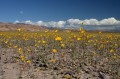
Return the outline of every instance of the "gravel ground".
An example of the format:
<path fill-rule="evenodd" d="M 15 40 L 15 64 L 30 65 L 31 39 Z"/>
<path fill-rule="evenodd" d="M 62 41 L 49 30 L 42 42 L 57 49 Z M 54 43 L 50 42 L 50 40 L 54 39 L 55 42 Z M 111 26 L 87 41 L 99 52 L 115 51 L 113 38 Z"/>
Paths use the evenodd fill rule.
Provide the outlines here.
<path fill-rule="evenodd" d="M 13 57 L 18 55 L 16 53 L 13 49 L 0 49 L 0 79 L 67 79 L 67 78 L 64 77 L 67 75 L 68 79 L 111 79 L 113 78 L 109 75 L 107 74 L 102 73 L 104 72 L 97 71 L 94 67 L 90 66 L 86 66 L 82 69 L 80 69 L 80 73 L 78 74 L 75 73 L 74 70 L 66 69 L 64 68 L 59 70 L 58 68 L 58 70 L 56 69 L 53 70 L 47 69 L 43 67 L 36 67 L 32 65 L 32 64 L 27 67 L 26 69 L 22 69 L 22 67 L 19 62 L 15 61 Z"/>

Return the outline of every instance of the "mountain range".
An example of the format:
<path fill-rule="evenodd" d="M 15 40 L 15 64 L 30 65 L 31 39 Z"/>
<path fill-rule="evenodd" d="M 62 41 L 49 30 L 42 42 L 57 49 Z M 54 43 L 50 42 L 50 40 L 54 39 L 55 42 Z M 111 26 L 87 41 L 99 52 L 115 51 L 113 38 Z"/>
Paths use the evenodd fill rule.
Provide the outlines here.
<path fill-rule="evenodd" d="M 0 31 L 15 31 L 20 28 L 21 29 L 25 30 L 26 31 L 39 31 L 47 29 L 45 26 L 40 26 L 28 24 L 20 23 L 15 24 L 13 23 L 2 23 L 1 21 L 0 26 Z"/>
<path fill-rule="evenodd" d="M 49 30 L 56 29 L 60 29 L 64 30 L 65 29 L 78 30 L 80 27 L 75 26 L 77 27 L 66 27 L 60 28 L 54 27 L 42 26 L 29 24 L 21 23 L 15 23 L 17 24 L 13 23 L 4 23 L 0 22 L 0 31 L 15 31 L 20 28 L 21 29 L 25 30 L 26 31 L 43 31 L 47 29 L 51 29 Z M 83 28 L 89 31 L 99 31 L 112 32 L 120 32 L 120 27 L 118 26 L 84 26 Z M 112 29 L 110 28 L 113 27 Z"/>

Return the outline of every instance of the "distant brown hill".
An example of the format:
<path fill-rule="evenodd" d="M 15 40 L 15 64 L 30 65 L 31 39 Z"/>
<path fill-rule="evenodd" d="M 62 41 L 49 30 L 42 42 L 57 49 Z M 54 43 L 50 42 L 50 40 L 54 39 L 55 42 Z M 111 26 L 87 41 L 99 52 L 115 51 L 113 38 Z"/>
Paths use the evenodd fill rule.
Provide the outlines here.
<path fill-rule="evenodd" d="M 32 25 L 28 24 L 20 23 L 15 24 L 11 23 L 0 23 L 0 31 L 15 31 L 20 28 L 21 29 L 25 31 L 39 31 L 47 29 L 47 27 L 43 26 Z"/>

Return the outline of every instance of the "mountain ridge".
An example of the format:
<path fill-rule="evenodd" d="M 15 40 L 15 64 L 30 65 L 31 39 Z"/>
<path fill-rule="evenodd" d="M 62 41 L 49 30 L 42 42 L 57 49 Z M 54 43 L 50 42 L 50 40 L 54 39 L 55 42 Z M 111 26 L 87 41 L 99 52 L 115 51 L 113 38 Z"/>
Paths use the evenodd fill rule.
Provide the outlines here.
<path fill-rule="evenodd" d="M 15 31 L 20 28 L 21 29 L 25 31 L 39 31 L 47 29 L 47 27 L 45 26 L 40 26 L 28 24 L 20 23 L 15 23 L 17 24 L 11 23 L 4 23 L 0 22 L 0 31 Z"/>
<path fill-rule="evenodd" d="M 78 30 L 80 27 L 78 28 L 78 27 L 64 27 L 64 28 L 57 28 L 57 27 L 40 26 L 40 25 L 25 24 L 25 23 L 2 23 L 2 22 L 0 22 L 0 31 L 17 31 L 19 28 L 25 31 L 44 31 L 44 30 L 49 29 L 49 30 L 55 30 L 55 29 L 58 29 L 58 30 L 74 30 L 75 31 L 75 30 Z M 94 32 L 94 31 L 103 31 L 103 32 L 120 32 L 120 28 L 117 28 L 116 30 L 115 29 L 109 29 L 107 30 L 107 29 L 95 29 L 97 27 L 93 26 L 92 28 L 94 28 L 94 30 L 93 29 L 86 29 L 86 31 L 93 31 Z M 90 26 L 91 27 L 91 26 Z M 102 26 L 101 27 L 102 27 Z"/>

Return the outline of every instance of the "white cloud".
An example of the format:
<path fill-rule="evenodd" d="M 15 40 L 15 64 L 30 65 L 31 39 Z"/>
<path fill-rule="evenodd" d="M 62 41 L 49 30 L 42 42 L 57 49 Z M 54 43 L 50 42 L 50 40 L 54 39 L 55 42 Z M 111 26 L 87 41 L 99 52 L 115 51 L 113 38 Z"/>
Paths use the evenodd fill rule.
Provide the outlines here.
<path fill-rule="evenodd" d="M 39 21 L 35 23 L 36 25 L 43 26 L 47 26 L 47 23 L 46 23 L 42 21 Z"/>
<path fill-rule="evenodd" d="M 32 21 L 28 20 L 21 23 L 30 24 L 42 26 L 53 27 L 64 27 L 66 23 L 65 21 L 57 21 L 59 22 L 51 21 L 50 22 L 38 21 L 33 23 Z M 15 23 L 16 23 L 16 22 L 15 21 Z"/>
<path fill-rule="evenodd" d="M 32 21 L 28 20 L 23 23 L 28 24 L 32 24 L 33 26 L 34 23 Z"/>
<path fill-rule="evenodd" d="M 64 21 L 59 21 L 57 22 L 58 26 L 62 27 L 67 23 Z"/>
<path fill-rule="evenodd" d="M 104 19 L 99 22 L 101 26 L 102 25 L 115 25 L 120 24 L 120 21 L 118 21 L 114 18 L 107 18 L 109 19 Z"/>
<path fill-rule="evenodd" d="M 78 19 L 68 19 L 67 22 L 72 25 L 74 24 L 78 24 L 82 23 L 82 21 Z"/>
<path fill-rule="evenodd" d="M 96 19 L 87 19 L 83 20 L 77 19 L 70 19 L 66 21 L 71 25 L 76 24 L 81 24 L 83 21 L 84 25 L 120 25 L 120 21 L 119 21 L 112 17 L 113 18 L 104 19 L 99 21 Z"/>
<path fill-rule="evenodd" d="M 17 20 L 13 23 L 17 24 L 15 23 L 19 23 L 21 22 Z"/>
<path fill-rule="evenodd" d="M 53 27 L 60 27 L 58 28 L 66 27 L 64 28 L 70 27 L 74 27 L 74 28 L 78 27 L 82 27 L 82 23 L 84 23 L 84 26 L 88 26 L 93 28 L 104 29 L 108 29 L 106 28 L 112 29 L 116 29 L 114 28 L 116 27 L 120 27 L 120 21 L 115 19 L 116 18 L 111 17 L 113 18 L 110 18 L 99 20 L 93 18 L 91 19 L 79 20 L 81 19 L 69 19 L 66 21 L 51 21 L 47 22 L 41 21 L 33 22 L 30 20 L 25 21 L 21 22 L 17 20 L 13 23 L 22 23 L 36 25 L 42 26 Z M 92 27 L 92 26 L 96 26 L 97 27 Z M 100 27 L 103 26 L 105 27 Z M 114 27 L 112 26 L 116 26 Z"/>
<path fill-rule="evenodd" d="M 99 25 L 99 21 L 95 19 L 88 19 L 90 20 L 87 19 L 82 21 L 84 22 L 83 23 L 86 25 Z"/>
<path fill-rule="evenodd" d="M 59 21 L 57 22 L 53 21 L 47 22 L 40 21 L 36 22 L 36 25 L 42 26 L 53 27 L 60 27 L 60 28 L 65 26 L 66 22 L 64 21 Z"/>

